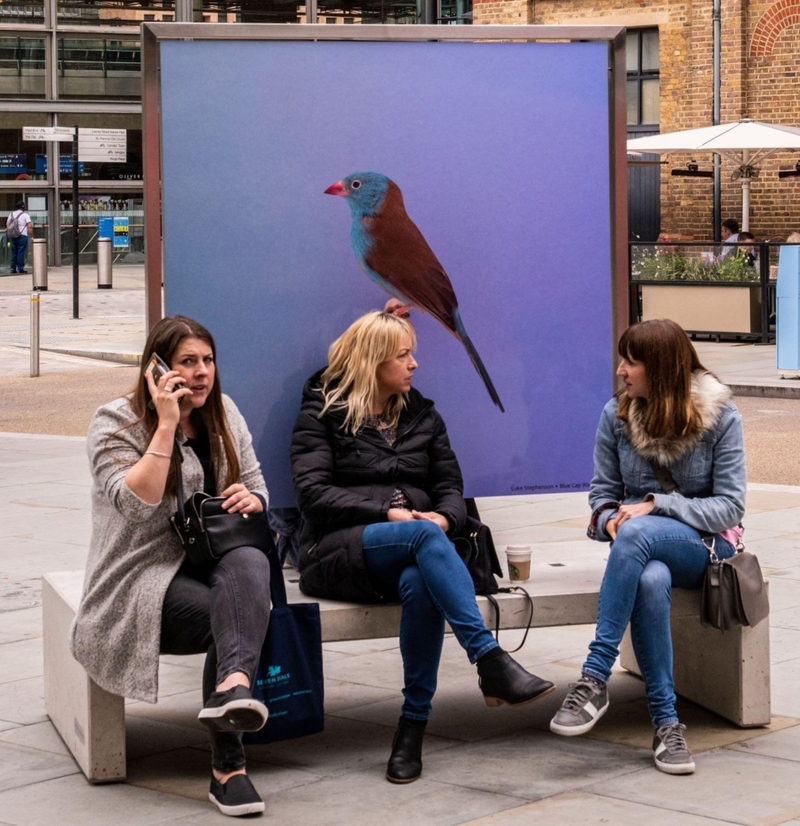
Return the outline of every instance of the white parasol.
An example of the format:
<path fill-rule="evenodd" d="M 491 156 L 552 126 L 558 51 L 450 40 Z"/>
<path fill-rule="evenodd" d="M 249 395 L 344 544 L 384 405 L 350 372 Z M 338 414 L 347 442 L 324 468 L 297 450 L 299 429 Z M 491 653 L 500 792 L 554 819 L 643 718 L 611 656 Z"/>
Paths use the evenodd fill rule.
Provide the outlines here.
<path fill-rule="evenodd" d="M 725 156 L 738 165 L 733 177 L 742 181 L 742 231 L 749 231 L 750 191 L 750 181 L 759 175 L 758 165 L 777 151 L 784 149 L 800 149 L 800 128 L 765 123 L 746 118 L 736 122 L 632 139 L 627 142 L 628 152 L 660 154 L 713 152 Z"/>

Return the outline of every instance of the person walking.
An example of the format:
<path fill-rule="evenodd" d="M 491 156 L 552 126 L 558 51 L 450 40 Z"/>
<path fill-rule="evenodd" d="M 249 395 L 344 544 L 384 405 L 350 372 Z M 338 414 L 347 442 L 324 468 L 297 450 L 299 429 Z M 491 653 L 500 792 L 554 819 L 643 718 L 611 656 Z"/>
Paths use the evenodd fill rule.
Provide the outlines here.
<path fill-rule="evenodd" d="M 20 200 L 15 204 L 15 208 L 7 219 L 7 235 L 11 244 L 10 274 L 26 274 L 25 265 L 29 239 L 33 239 L 33 226 L 30 216 L 26 210 L 25 200 Z"/>

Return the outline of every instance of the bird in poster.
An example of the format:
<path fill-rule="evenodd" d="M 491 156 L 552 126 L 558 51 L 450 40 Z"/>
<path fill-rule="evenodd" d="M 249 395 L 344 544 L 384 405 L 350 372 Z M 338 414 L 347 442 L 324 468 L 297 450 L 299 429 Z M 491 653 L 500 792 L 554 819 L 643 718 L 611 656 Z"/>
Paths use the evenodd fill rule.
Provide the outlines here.
<path fill-rule="evenodd" d="M 352 174 L 326 188 L 325 194 L 345 197 L 350 207 L 352 220 L 350 236 L 352 248 L 358 263 L 371 280 L 392 296 L 434 316 L 448 331 L 461 341 L 472 363 L 482 379 L 493 402 L 504 413 L 503 405 L 486 369 L 464 326 L 450 279 L 420 231 L 406 213 L 401 189 L 390 179 L 381 173 L 366 171 Z"/>

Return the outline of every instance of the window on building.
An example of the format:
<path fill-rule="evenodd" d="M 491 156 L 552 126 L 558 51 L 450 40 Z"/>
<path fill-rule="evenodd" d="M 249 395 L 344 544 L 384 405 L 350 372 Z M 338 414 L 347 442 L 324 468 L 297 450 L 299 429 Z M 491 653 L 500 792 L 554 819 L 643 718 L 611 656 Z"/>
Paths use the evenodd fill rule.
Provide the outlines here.
<path fill-rule="evenodd" d="M 627 122 L 629 126 L 648 125 L 655 125 L 660 122 L 659 111 L 660 84 L 659 35 L 657 28 L 628 30 L 626 42 L 627 96 Z"/>

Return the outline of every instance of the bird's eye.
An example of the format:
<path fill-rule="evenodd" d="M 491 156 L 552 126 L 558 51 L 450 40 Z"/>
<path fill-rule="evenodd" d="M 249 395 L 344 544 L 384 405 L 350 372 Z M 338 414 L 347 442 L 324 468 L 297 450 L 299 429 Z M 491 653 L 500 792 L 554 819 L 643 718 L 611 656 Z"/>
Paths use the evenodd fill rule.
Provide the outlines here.
<path fill-rule="evenodd" d="M 361 186 L 361 182 L 358 180 L 353 180 L 351 184 L 351 188 L 354 189 L 359 189 Z"/>

